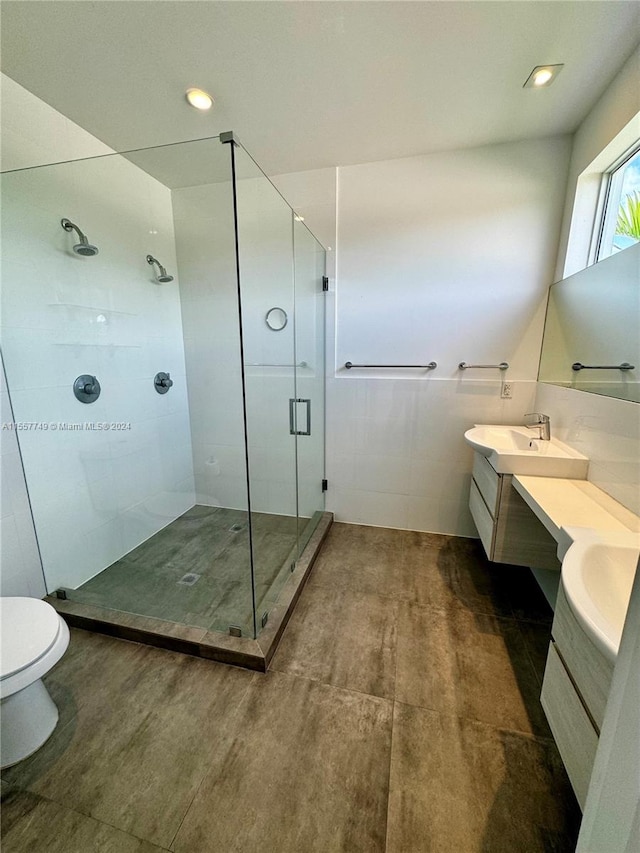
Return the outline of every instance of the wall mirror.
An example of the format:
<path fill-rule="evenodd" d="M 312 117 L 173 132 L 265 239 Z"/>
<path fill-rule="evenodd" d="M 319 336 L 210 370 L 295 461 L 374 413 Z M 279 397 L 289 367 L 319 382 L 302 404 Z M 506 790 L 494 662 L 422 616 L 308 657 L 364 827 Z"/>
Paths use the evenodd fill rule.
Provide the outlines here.
<path fill-rule="evenodd" d="M 542 382 L 640 403 L 640 243 L 613 255 L 551 286 L 547 310 L 538 379 Z"/>

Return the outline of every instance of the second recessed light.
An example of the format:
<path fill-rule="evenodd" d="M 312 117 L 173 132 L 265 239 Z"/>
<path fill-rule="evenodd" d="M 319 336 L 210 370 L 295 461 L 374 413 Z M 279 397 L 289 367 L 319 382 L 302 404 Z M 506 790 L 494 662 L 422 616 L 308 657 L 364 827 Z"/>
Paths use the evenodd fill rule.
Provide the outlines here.
<path fill-rule="evenodd" d="M 204 111 L 209 110 L 213 103 L 213 99 L 206 91 L 196 88 L 188 88 L 185 94 L 186 98 L 190 105 L 199 110 Z"/>
<path fill-rule="evenodd" d="M 539 88 L 548 87 L 553 82 L 564 66 L 564 64 L 549 65 L 537 66 L 534 68 L 524 84 L 523 88 Z"/>

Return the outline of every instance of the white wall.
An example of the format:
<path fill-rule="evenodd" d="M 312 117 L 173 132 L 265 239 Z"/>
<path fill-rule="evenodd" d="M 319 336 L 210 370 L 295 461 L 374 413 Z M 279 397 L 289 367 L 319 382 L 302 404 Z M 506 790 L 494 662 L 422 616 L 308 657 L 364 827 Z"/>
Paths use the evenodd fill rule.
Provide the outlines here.
<path fill-rule="evenodd" d="M 562 227 L 560 245 L 554 280 L 560 280 L 584 268 L 587 264 L 599 193 L 602 173 L 640 138 L 640 45 L 626 63 L 583 121 L 574 136 Z"/>
<path fill-rule="evenodd" d="M 0 418 L 2 425 L 0 433 L 0 481 L 1 485 L 0 502 L 0 594 L 4 596 L 22 596 L 43 597 L 46 593 L 42 569 L 16 435 L 11 428 L 13 417 L 4 374 L 4 367 L 0 364 Z"/>
<path fill-rule="evenodd" d="M 49 430 L 21 431 L 19 439 L 49 592 L 59 586 L 76 587 L 139 544 L 194 504 L 193 479 L 178 282 L 158 286 L 145 259 L 147 252 L 156 255 L 172 271 L 176 267 L 170 190 L 125 159 L 112 157 L 3 175 L 2 337 L 4 358 L 15 418 L 24 422 L 131 422 L 131 430 L 70 432 Z M 25 165 L 24 150 L 43 158 L 52 139 L 51 160 L 105 152 L 103 145 L 13 82 L 3 78 L 3 122 L 11 131 L 5 139 L 3 166 Z M 98 256 L 82 259 L 71 252 L 74 239 L 59 226 L 63 215 L 77 222 L 100 249 Z M 86 407 L 72 393 L 73 380 L 81 373 L 97 374 L 103 388 L 99 401 Z M 155 393 L 152 378 L 158 370 L 170 371 L 175 384 L 168 395 Z"/>
<path fill-rule="evenodd" d="M 640 405 L 576 390 L 539 384 L 534 408 L 551 415 L 553 432 L 590 457 L 588 479 L 636 513 L 640 513 Z M 573 210 L 578 177 L 610 144 L 622 129 L 630 127 L 636 139 L 640 138 L 640 125 L 634 118 L 640 108 L 640 48 L 628 61 L 580 126 L 574 139 L 563 226 L 563 238 L 558 257 L 557 270 L 571 272 L 584 266 L 584 254 L 580 254 L 580 241 L 567 249 L 566 235 L 587 221 L 593 221 L 595 199 L 591 197 L 591 217 L 582 210 Z M 629 306 L 632 315 L 637 313 L 637 301 Z"/>
<path fill-rule="evenodd" d="M 553 435 L 578 450 L 589 458 L 588 479 L 632 511 L 640 515 L 640 404 L 572 389 L 539 383 L 536 396 L 535 409 L 550 415 Z"/>
<path fill-rule="evenodd" d="M 328 383 L 328 506 L 339 520 L 464 535 L 477 535 L 467 508 L 472 456 L 462 433 L 475 423 L 518 422 L 533 403 L 546 294 L 555 262 L 569 154 L 570 140 L 565 137 L 502 145 L 340 168 L 338 179 L 338 238 L 337 253 L 335 376 Z M 513 400 L 500 399 L 501 374 L 496 371 L 457 371 L 458 362 L 495 363 L 505 360 L 511 365 L 506 377 L 513 385 Z M 439 367 L 431 373 L 411 371 L 344 370 L 346 360 L 356 363 L 423 364 L 435 359 Z"/>
<path fill-rule="evenodd" d="M 638 733 L 640 688 L 638 683 L 639 661 L 640 572 L 638 573 L 632 594 L 595 762 L 577 848 L 585 853 L 595 850 L 611 853 L 631 853 L 640 844 L 640 809 Z M 550 414 L 554 433 L 590 458 L 588 479 L 635 513 L 640 514 L 640 404 L 539 383 L 536 397 L 536 409 Z M 575 135 L 557 271 L 559 279 L 585 267 L 589 233 L 593 226 L 599 181 L 596 167 L 606 168 L 614 159 L 607 152 L 613 140 L 622 132 L 627 139 L 640 138 L 640 122 L 635 118 L 640 107 L 640 48 L 631 58 L 584 121 Z M 629 307 L 637 322 L 637 302 Z"/>

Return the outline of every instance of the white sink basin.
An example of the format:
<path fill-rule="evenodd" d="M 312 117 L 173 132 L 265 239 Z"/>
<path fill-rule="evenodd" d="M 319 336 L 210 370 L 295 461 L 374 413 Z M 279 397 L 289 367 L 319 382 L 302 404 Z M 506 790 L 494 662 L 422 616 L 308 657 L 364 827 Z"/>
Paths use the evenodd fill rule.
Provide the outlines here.
<path fill-rule="evenodd" d="M 594 644 L 612 663 L 616 660 L 640 552 L 640 533 L 605 533 L 585 530 L 583 535 L 574 542 L 568 550 L 562 563 L 562 583 L 568 602 L 576 618 Z"/>
<path fill-rule="evenodd" d="M 537 438 L 537 431 L 523 426 L 477 425 L 464 433 L 465 440 L 477 451 L 488 458 L 497 473 L 582 479 L 586 478 L 589 459 L 556 439 L 552 437 L 550 441 L 544 441 Z"/>

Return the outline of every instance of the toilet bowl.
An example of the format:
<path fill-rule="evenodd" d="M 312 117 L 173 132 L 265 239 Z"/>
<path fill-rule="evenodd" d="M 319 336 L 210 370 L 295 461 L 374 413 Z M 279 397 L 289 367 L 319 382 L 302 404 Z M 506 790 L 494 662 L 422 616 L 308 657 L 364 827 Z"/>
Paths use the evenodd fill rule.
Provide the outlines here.
<path fill-rule="evenodd" d="M 55 729 L 58 719 L 58 710 L 41 679 L 62 657 L 69 644 L 69 631 L 67 625 L 51 605 L 38 599 L 23 597 L 1 597 L 0 602 L 0 767 L 5 768 L 25 759 L 42 746 Z"/>

